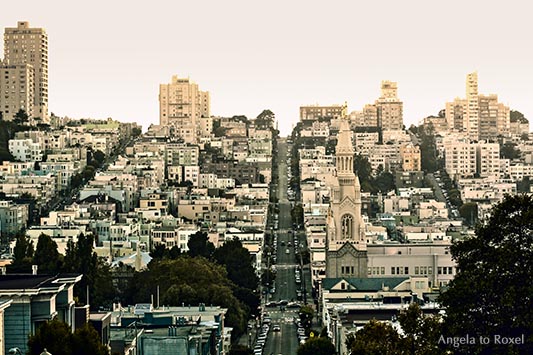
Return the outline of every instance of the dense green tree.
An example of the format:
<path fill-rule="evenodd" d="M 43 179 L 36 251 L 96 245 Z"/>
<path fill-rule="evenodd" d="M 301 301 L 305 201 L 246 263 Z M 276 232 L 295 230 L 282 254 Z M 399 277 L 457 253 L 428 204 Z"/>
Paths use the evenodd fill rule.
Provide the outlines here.
<path fill-rule="evenodd" d="M 386 193 L 392 190 L 395 190 L 395 183 L 394 176 L 389 172 L 381 172 L 381 173 L 377 175 L 373 182 L 373 184 L 374 190 L 382 193 Z"/>
<path fill-rule="evenodd" d="M 40 355 L 46 347 L 48 352 L 59 355 L 63 354 L 67 355 L 109 355 L 107 347 L 101 344 L 101 340 L 99 335 L 92 325 L 88 323 L 77 329 L 73 334 L 69 325 L 57 319 L 54 319 L 41 325 L 37 330 L 35 334 L 30 336 L 28 340 L 28 350 L 27 354 L 32 355 Z"/>
<path fill-rule="evenodd" d="M 533 285 L 533 197 L 526 195 L 507 195 L 504 200 L 493 208 L 489 220 L 477 227 L 475 235 L 455 243 L 451 248 L 451 253 L 457 264 L 458 272 L 449 285 L 448 290 L 441 295 L 440 301 L 446 307 L 445 328 L 448 336 L 463 336 L 467 334 L 478 339 L 482 336 L 487 337 L 492 341 L 485 345 L 476 344 L 465 347 L 459 350 L 472 354 L 533 354 L 533 309 L 532 305 Z M 524 335 L 525 345 L 501 345 L 495 343 L 495 336 L 520 338 Z"/>
<path fill-rule="evenodd" d="M 511 110 L 510 113 L 510 121 L 513 122 L 528 123 L 528 121 L 526 117 L 520 112 L 515 110 Z"/>
<path fill-rule="evenodd" d="M 469 226 L 473 226 L 477 223 L 478 217 L 478 206 L 476 203 L 472 202 L 467 202 L 469 203 L 464 203 L 459 209 L 459 213 Z"/>
<path fill-rule="evenodd" d="M 246 346 L 237 344 L 235 344 L 231 346 L 229 353 L 229 355 L 254 355 L 254 354 L 253 350 Z"/>
<path fill-rule="evenodd" d="M 307 340 L 304 344 L 300 345 L 297 351 L 297 355 L 335 355 L 336 351 L 334 346 L 331 341 L 331 340 L 326 337 L 312 337 Z"/>
<path fill-rule="evenodd" d="M 85 304 L 89 301 L 91 308 L 97 310 L 101 307 L 109 307 L 114 299 L 115 295 L 115 290 L 112 283 L 112 279 L 110 269 L 104 260 L 99 259 L 97 255 L 93 250 L 94 244 L 94 236 L 81 234 L 76 244 L 67 244 L 67 248 L 63 270 L 67 272 L 79 273 L 83 274 L 82 280 L 75 285 L 74 292 L 79 301 Z M 87 289 L 89 292 L 89 300 L 87 300 Z"/>
<path fill-rule="evenodd" d="M 109 351 L 107 347 L 102 344 L 100 337 L 98 333 L 95 329 L 90 323 L 86 323 L 85 325 L 77 329 L 74 333 L 72 337 L 72 348 L 73 350 L 72 355 L 109 355 Z M 53 355 L 56 354 L 52 352 Z"/>
<path fill-rule="evenodd" d="M 359 179 L 362 191 L 366 192 L 370 192 L 372 189 L 372 168 L 368 159 L 360 154 L 356 154 L 354 157 L 354 170 L 357 175 Z"/>
<path fill-rule="evenodd" d="M 133 128 L 131 133 L 132 137 L 137 137 L 141 135 L 142 134 L 142 130 L 140 128 L 136 127 Z"/>
<path fill-rule="evenodd" d="M 58 320 L 58 319 L 54 319 L 42 324 L 37 330 L 35 334 L 30 336 L 28 340 L 28 350 L 27 354 L 32 355 L 40 355 L 46 347 L 48 352 L 55 355 L 64 355 L 73 353 L 72 342 L 72 335 L 70 326 L 65 323 Z"/>
<path fill-rule="evenodd" d="M 400 312 L 398 319 L 404 333 L 401 340 L 405 354 L 424 355 L 440 355 L 446 354 L 444 350 L 439 348 L 439 340 L 442 333 L 442 327 L 441 323 L 442 319 L 437 315 L 433 315 L 425 316 L 417 303 L 411 303 L 407 309 Z"/>
<path fill-rule="evenodd" d="M 517 192 L 528 193 L 530 192 L 531 185 L 531 181 L 529 176 L 525 176 L 521 181 L 517 182 Z"/>
<path fill-rule="evenodd" d="M 421 167 L 423 171 L 428 172 L 432 172 L 436 171 L 438 166 L 437 161 L 437 153 L 435 139 L 435 132 L 433 124 L 429 122 L 429 124 L 420 126 L 418 131 L 420 140 L 421 163 Z"/>
<path fill-rule="evenodd" d="M 189 240 L 187 245 L 189 249 L 188 254 L 193 257 L 200 256 L 210 258 L 215 250 L 214 244 L 210 242 L 206 233 L 199 231 L 190 236 Z"/>
<path fill-rule="evenodd" d="M 255 120 L 256 127 L 257 126 L 261 128 L 272 128 L 274 127 L 275 115 L 271 110 L 267 109 L 265 109 L 259 114 Z"/>
<path fill-rule="evenodd" d="M 516 159 L 520 157 L 520 151 L 516 148 L 516 144 L 511 142 L 507 142 L 505 143 L 500 145 L 500 157 L 506 159 L 512 159 L 510 160 Z"/>
<path fill-rule="evenodd" d="M 272 285 L 275 280 L 276 276 L 276 275 L 271 269 L 267 269 L 263 271 L 261 275 L 261 283 L 263 286 Z"/>
<path fill-rule="evenodd" d="M 458 208 L 460 208 L 461 207 L 463 203 L 461 198 L 461 194 L 459 190 L 455 188 L 449 190 L 448 195 L 450 203 Z"/>
<path fill-rule="evenodd" d="M 377 321 L 372 318 L 364 327 L 364 328 L 356 332 L 355 335 L 349 335 L 346 342 L 351 355 L 381 355 L 385 354 L 390 355 L 399 355 L 404 354 L 404 346 L 397 331 L 389 324 Z"/>
<path fill-rule="evenodd" d="M 192 257 L 183 255 L 176 259 L 164 259 L 150 263 L 148 270 L 135 274 L 132 280 L 127 301 L 130 303 L 149 302 L 150 296 L 156 292 L 156 287 L 160 286 L 161 304 L 176 306 L 187 305 L 198 306 L 199 303 L 218 305 L 229 309 L 226 318 L 226 324 L 234 328 L 235 336 L 242 334 L 246 328 L 246 312 L 241 303 L 232 292 L 236 286 L 228 279 L 225 267 L 210 261 L 202 257 Z"/>
<path fill-rule="evenodd" d="M 299 315 L 300 320 L 303 326 L 308 329 L 311 328 L 312 324 L 312 320 L 314 316 L 315 313 L 313 308 L 307 305 L 305 305 L 300 308 Z"/>
<path fill-rule="evenodd" d="M 18 124 L 25 124 L 28 122 L 29 118 L 29 117 L 25 110 L 23 109 L 19 109 L 19 111 L 14 115 L 14 119 L 13 121 Z"/>
<path fill-rule="evenodd" d="M 213 258 L 220 264 L 225 265 L 229 279 L 238 286 L 253 290 L 257 289 L 259 281 L 254 268 L 253 263 L 254 259 L 247 249 L 243 247 L 242 242 L 237 238 L 232 239 L 234 240 L 227 241 L 213 252 Z"/>
<path fill-rule="evenodd" d="M 150 253 L 150 255 L 153 259 L 158 260 L 165 258 L 174 259 L 175 259 L 181 255 L 181 251 L 179 247 L 175 246 L 169 249 L 163 244 L 156 244 Z"/>
<path fill-rule="evenodd" d="M 13 253 L 13 260 L 12 264 L 8 266 L 9 272 L 29 272 L 31 269 L 31 264 L 34 252 L 33 242 L 26 236 L 24 230 L 16 236 L 16 242 Z"/>
<path fill-rule="evenodd" d="M 37 246 L 33 258 L 33 264 L 38 265 L 38 269 L 39 273 L 45 273 L 54 274 L 60 272 L 62 260 L 58 251 L 56 242 L 52 240 L 50 236 L 43 234 L 41 234 L 38 239 Z"/>

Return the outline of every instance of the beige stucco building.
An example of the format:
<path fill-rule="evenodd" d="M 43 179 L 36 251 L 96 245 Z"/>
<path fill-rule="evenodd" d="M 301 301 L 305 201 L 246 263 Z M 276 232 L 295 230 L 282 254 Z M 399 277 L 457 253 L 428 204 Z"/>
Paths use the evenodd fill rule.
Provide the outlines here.
<path fill-rule="evenodd" d="M 32 66 L 28 64 L 11 65 L 0 61 L 0 111 L 4 120 L 9 121 L 13 120 L 15 114 L 21 109 L 25 111 L 29 117 L 33 117 L 34 113 L 34 95 L 35 91 L 34 70 Z"/>
<path fill-rule="evenodd" d="M 193 82 L 188 78 L 180 78 L 175 74 L 169 84 L 160 84 L 159 94 L 160 114 L 160 125 L 165 126 L 173 126 L 177 129 L 176 133 L 190 143 L 195 142 L 197 138 L 207 129 L 200 119 L 210 117 L 210 99 L 209 92 L 200 90 L 197 84 Z"/>
<path fill-rule="evenodd" d="M 33 93 L 34 105 L 33 112 L 31 117 L 37 117 L 47 123 L 49 122 L 48 111 L 48 38 L 44 29 L 40 28 L 30 28 L 28 21 L 19 21 L 16 28 L 6 28 L 4 34 L 4 61 L 10 65 L 24 65 L 28 64 L 32 66 L 34 71 L 34 95 Z"/>

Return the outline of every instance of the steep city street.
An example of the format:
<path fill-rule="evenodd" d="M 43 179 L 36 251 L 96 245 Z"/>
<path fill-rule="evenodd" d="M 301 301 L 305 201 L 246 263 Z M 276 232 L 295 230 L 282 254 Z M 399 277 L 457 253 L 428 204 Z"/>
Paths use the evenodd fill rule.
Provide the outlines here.
<path fill-rule="evenodd" d="M 277 253 L 275 293 L 268 298 L 269 302 L 277 302 L 276 307 L 266 307 L 265 311 L 271 319 L 271 324 L 263 354 L 275 354 L 292 355 L 296 353 L 298 347 L 297 328 L 296 323 L 298 319 L 298 308 L 291 308 L 287 306 L 280 306 L 280 302 L 293 302 L 297 300 L 297 290 L 301 285 L 296 283 L 295 272 L 299 267 L 295 258 L 295 245 L 293 237 L 293 228 L 291 214 L 291 204 L 288 199 L 287 190 L 289 182 L 287 160 L 288 147 L 285 140 L 279 140 L 278 145 L 278 153 L 279 185 L 277 190 L 279 202 L 279 211 L 277 235 Z M 280 326 L 280 331 L 273 331 L 274 324 Z"/>

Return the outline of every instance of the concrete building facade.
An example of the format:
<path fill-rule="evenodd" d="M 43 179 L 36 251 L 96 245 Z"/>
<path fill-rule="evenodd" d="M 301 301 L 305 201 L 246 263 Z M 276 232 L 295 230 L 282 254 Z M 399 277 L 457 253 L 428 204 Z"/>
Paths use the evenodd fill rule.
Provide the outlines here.
<path fill-rule="evenodd" d="M 23 65 L 28 64 L 32 66 L 34 71 L 34 105 L 33 116 L 40 118 L 45 123 L 49 123 L 48 108 L 48 38 L 44 29 L 40 28 L 30 28 L 28 21 L 19 21 L 16 28 L 6 28 L 4 34 L 4 60 L 10 65 Z"/>
<path fill-rule="evenodd" d="M 201 117 L 210 117 L 210 101 L 209 92 L 200 90 L 197 84 L 193 82 L 188 78 L 180 78 L 175 74 L 169 84 L 160 84 L 159 94 L 160 114 L 160 125 L 165 126 L 174 126 L 178 129 L 176 133 L 181 134 L 185 131 L 189 133 L 183 138 L 187 138 L 186 143 L 193 138 L 194 142 L 199 137 L 202 129 Z"/>

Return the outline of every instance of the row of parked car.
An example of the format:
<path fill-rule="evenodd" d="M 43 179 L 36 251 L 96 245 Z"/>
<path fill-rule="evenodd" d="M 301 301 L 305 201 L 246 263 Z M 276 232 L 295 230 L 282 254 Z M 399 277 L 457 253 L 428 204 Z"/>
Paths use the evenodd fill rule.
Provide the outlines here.
<path fill-rule="evenodd" d="M 270 330 L 271 318 L 267 317 L 266 316 L 263 320 L 263 324 L 257 336 L 255 344 L 253 351 L 254 351 L 254 355 L 262 355 L 268 336 L 269 330 Z M 272 327 L 272 331 L 274 332 L 278 332 L 282 329 L 281 328 L 278 324 L 274 324 Z"/>

